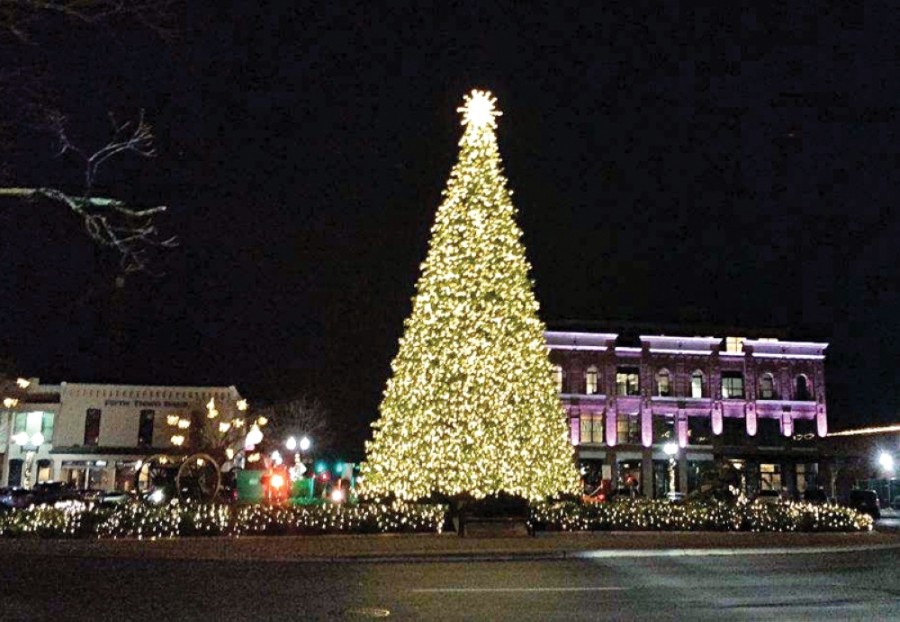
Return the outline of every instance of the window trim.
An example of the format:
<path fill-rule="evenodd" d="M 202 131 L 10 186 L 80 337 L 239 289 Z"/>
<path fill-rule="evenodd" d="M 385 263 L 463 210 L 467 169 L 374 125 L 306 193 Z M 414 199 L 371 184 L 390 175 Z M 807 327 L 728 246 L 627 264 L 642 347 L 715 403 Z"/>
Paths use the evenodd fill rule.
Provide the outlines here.
<path fill-rule="evenodd" d="M 723 371 L 721 374 L 721 391 L 722 399 L 746 399 L 746 385 L 743 372 L 731 371 Z M 740 395 L 731 395 L 730 392 L 726 396 L 726 380 L 740 380 Z"/>
<path fill-rule="evenodd" d="M 704 396 L 705 374 L 699 369 L 695 369 L 691 375 L 691 399 L 702 399 Z M 698 375 L 700 380 L 699 387 L 699 395 L 694 395 L 694 382 Z"/>
<path fill-rule="evenodd" d="M 600 393 L 599 388 L 599 369 L 594 365 L 590 365 L 585 372 L 585 395 L 595 395 Z M 591 384 L 593 384 L 593 390 L 591 390 Z"/>
<path fill-rule="evenodd" d="M 655 377 L 656 389 L 656 396 L 661 397 L 669 397 L 673 396 L 673 390 L 672 375 L 667 368 L 660 368 L 656 373 Z M 661 377 L 666 377 L 666 385 L 667 391 L 663 394 L 660 382 Z"/>
<path fill-rule="evenodd" d="M 639 367 L 623 366 L 616 368 L 616 395 L 626 397 L 640 396 L 641 392 L 640 371 Z M 630 392 L 631 384 L 629 381 L 632 376 L 635 380 L 634 387 L 634 392 Z M 620 382 L 620 376 L 625 376 L 624 382 Z M 620 386 L 623 387 L 620 391 Z"/>
<path fill-rule="evenodd" d="M 778 399 L 775 389 L 775 384 L 774 375 L 770 372 L 764 372 L 759 379 L 759 399 L 766 400 L 773 400 Z M 764 394 L 763 383 L 766 379 L 770 379 L 770 387 L 768 396 Z"/>

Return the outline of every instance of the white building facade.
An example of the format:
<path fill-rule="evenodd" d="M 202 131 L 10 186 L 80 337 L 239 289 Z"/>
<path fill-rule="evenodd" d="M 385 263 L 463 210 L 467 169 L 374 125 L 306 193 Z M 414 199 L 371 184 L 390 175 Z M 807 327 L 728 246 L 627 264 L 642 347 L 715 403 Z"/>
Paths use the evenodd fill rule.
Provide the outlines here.
<path fill-rule="evenodd" d="M 235 387 L 191 387 L 62 383 L 58 385 L 43 385 L 34 380 L 17 395 L 17 404 L 3 410 L 0 422 L 0 455 L 2 459 L 1 486 L 21 486 L 46 481 L 65 481 L 81 489 L 111 490 L 127 490 L 131 488 L 137 462 L 153 454 L 177 452 L 170 439 L 173 431 L 166 421 L 171 417 L 190 417 L 205 412 L 207 403 L 213 398 L 220 413 L 230 417 L 242 398 Z"/>

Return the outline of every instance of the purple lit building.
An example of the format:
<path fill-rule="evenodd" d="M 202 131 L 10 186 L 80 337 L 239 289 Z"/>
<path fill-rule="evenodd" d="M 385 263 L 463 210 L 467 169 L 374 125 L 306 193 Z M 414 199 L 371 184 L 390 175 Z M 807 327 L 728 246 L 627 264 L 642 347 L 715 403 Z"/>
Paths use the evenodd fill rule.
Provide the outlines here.
<path fill-rule="evenodd" d="M 723 464 L 732 466 L 745 493 L 752 495 L 764 490 L 778 491 L 793 497 L 824 482 L 828 466 L 819 453 L 817 440 L 827 434 L 824 364 L 826 344 L 764 338 L 675 336 L 644 334 L 631 337 L 614 333 L 548 331 L 546 335 L 560 393 L 569 420 L 571 441 L 577 448 L 586 487 L 619 487 L 626 483 L 636 485 L 645 497 L 660 497 L 670 492 L 691 493 L 699 488 L 709 472 Z"/>

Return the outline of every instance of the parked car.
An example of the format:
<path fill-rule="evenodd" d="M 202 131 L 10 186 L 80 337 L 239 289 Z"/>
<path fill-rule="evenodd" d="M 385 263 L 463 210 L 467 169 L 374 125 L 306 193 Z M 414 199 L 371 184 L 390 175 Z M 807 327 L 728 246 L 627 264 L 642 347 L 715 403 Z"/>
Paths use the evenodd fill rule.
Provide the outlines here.
<path fill-rule="evenodd" d="M 31 505 L 32 501 L 32 495 L 31 491 L 23 488 L 15 487 L 9 487 L 5 488 L 0 488 L 0 510 L 19 509 Z"/>
<path fill-rule="evenodd" d="M 33 500 L 34 505 L 53 505 L 59 502 L 83 501 L 83 494 L 68 483 L 47 481 L 37 484 L 32 488 Z"/>
<path fill-rule="evenodd" d="M 874 519 L 879 519 L 881 515 L 877 493 L 873 490 L 850 490 L 848 506 L 860 512 L 870 515 Z"/>
<path fill-rule="evenodd" d="M 773 490 L 762 490 L 757 493 L 753 500 L 753 504 L 762 504 L 769 505 L 782 503 L 785 499 L 781 491 Z"/>
<path fill-rule="evenodd" d="M 803 492 L 803 501 L 813 504 L 825 504 L 831 502 L 826 492 L 822 489 L 810 489 Z"/>

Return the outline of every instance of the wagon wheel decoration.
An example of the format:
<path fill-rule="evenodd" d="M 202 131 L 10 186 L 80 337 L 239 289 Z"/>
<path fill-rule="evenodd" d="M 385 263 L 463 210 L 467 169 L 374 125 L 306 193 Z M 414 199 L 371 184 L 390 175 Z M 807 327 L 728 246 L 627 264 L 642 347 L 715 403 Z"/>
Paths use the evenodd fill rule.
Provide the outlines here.
<path fill-rule="evenodd" d="M 157 488 L 165 488 L 171 485 L 172 481 L 172 472 L 176 467 L 176 463 L 173 462 L 172 458 L 164 454 L 155 454 L 143 460 L 139 468 L 135 470 L 134 481 L 134 486 L 135 490 L 141 497 Z"/>
<path fill-rule="evenodd" d="M 196 453 L 186 458 L 178 470 L 176 478 L 176 488 L 178 496 L 181 501 L 188 501 L 211 502 L 215 500 L 221 485 L 221 471 L 219 465 L 208 453 Z"/>

